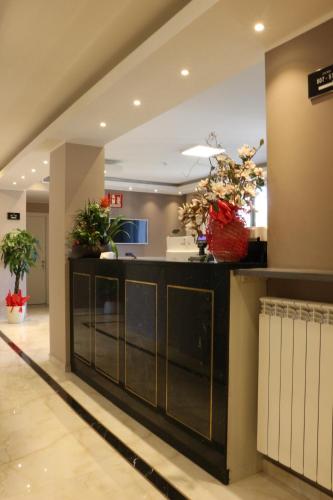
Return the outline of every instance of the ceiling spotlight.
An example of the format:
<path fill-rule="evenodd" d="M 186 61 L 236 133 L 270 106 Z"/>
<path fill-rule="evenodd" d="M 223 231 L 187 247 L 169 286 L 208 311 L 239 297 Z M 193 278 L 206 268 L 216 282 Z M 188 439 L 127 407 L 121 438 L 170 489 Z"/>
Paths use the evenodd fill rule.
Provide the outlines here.
<path fill-rule="evenodd" d="M 181 76 L 185 77 L 189 76 L 190 73 L 188 69 L 187 68 L 183 68 L 180 72 Z"/>
<path fill-rule="evenodd" d="M 133 187 L 132 189 L 132 186 L 129 186 L 129 190 L 132 191 Z"/>
<path fill-rule="evenodd" d="M 180 191 L 177 193 L 180 195 L 182 195 L 182 192 Z"/>
<path fill-rule="evenodd" d="M 47 165 L 48 164 L 48 160 L 43 160 L 43 164 Z"/>
<path fill-rule="evenodd" d="M 18 183 L 15 181 L 13 181 L 13 185 L 16 185 Z"/>
<path fill-rule="evenodd" d="M 101 128 L 105 128 L 107 126 L 106 122 L 102 121 L 101 123 L 100 121 L 100 126 Z"/>
<path fill-rule="evenodd" d="M 104 171 L 104 174 L 108 173 L 107 172 L 106 168 Z"/>
<path fill-rule="evenodd" d="M 37 172 L 36 171 L 36 169 L 34 168 L 30 171 L 33 173 Z"/>
<path fill-rule="evenodd" d="M 158 189 L 154 189 L 154 192 L 157 193 L 158 191 Z"/>
<path fill-rule="evenodd" d="M 141 106 L 141 101 L 139 99 L 135 99 L 133 102 L 133 105 L 137 107 Z"/>
<path fill-rule="evenodd" d="M 192 147 L 182 152 L 181 154 L 187 156 L 191 156 L 201 158 L 209 158 L 211 157 L 219 154 L 225 152 L 225 150 L 220 148 L 215 148 L 210 146 L 206 146 L 199 145 Z"/>
<path fill-rule="evenodd" d="M 264 31 L 265 27 L 263 23 L 259 22 L 254 25 L 254 29 L 256 32 L 260 32 Z"/>
<path fill-rule="evenodd" d="M 23 179 L 24 181 L 25 177 L 24 174 L 23 176 L 22 174 L 21 179 Z"/>

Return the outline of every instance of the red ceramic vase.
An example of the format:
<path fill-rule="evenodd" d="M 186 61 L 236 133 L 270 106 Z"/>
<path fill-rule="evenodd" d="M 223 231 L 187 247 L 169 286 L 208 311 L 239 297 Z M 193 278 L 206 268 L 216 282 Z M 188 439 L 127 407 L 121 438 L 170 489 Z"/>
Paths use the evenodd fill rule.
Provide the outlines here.
<path fill-rule="evenodd" d="M 242 218 L 238 217 L 226 224 L 221 223 L 219 220 L 209 217 L 206 232 L 208 248 L 217 262 L 236 262 L 247 256 L 248 249 L 249 231 L 245 226 L 245 222 Z"/>

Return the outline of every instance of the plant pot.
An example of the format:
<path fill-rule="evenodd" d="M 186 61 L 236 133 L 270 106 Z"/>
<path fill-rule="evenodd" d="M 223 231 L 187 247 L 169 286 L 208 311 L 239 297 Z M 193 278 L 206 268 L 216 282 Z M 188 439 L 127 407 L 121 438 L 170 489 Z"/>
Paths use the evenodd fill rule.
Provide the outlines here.
<path fill-rule="evenodd" d="M 7 311 L 7 318 L 9 323 L 16 324 L 22 323 L 25 319 L 26 313 L 26 304 L 22 306 L 8 306 L 6 307 Z"/>
<path fill-rule="evenodd" d="M 239 217 L 227 224 L 223 224 L 217 220 L 210 218 L 207 227 L 207 234 L 208 248 L 217 262 L 238 262 L 247 255 L 248 251 L 249 230 L 245 227 L 245 223 L 242 218 Z"/>
<path fill-rule="evenodd" d="M 71 257 L 76 259 L 79 258 L 99 258 L 102 252 L 108 252 L 112 251 L 112 249 L 111 245 L 107 244 L 107 245 L 98 246 L 78 245 L 73 246 L 71 252 Z"/>

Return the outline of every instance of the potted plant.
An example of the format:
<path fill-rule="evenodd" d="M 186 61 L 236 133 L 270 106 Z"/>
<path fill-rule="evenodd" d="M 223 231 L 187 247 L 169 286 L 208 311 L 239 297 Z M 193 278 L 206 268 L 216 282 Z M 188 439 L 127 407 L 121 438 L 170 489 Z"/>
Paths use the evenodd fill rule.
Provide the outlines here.
<path fill-rule="evenodd" d="M 88 201 L 84 208 L 78 211 L 74 219 L 74 225 L 69 237 L 70 239 L 72 250 L 71 256 L 75 258 L 88 257 L 93 257 L 98 258 L 102 252 L 112 251 L 118 258 L 118 251 L 117 246 L 114 241 L 115 236 L 123 230 L 124 221 L 121 215 L 111 220 L 110 217 L 110 195 L 106 195 L 99 202 L 93 201 Z"/>
<path fill-rule="evenodd" d="M 244 221 L 243 214 L 254 209 L 254 202 L 256 194 L 261 190 L 265 183 L 262 169 L 254 163 L 253 158 L 263 143 L 263 139 L 257 148 L 244 145 L 238 149 L 238 155 L 241 160 L 237 162 L 224 152 L 210 158 L 210 171 L 208 177 L 198 183 L 195 196 L 191 202 L 183 204 L 179 209 L 179 218 L 185 227 L 195 237 L 206 236 L 208 248 L 213 255 L 216 261 L 238 261 L 246 256 L 248 249 L 248 230 Z M 221 149 L 221 145 L 217 143 L 216 137 L 213 132 L 207 142 L 210 146 L 210 139 L 215 141 L 214 146 Z"/>
<path fill-rule="evenodd" d="M 5 235 L 0 246 L 1 259 L 5 268 L 9 268 L 10 273 L 15 276 L 14 293 L 9 292 L 6 298 L 7 314 L 9 323 L 19 323 L 24 320 L 26 311 L 26 303 L 30 297 L 23 297 L 20 288 L 20 282 L 29 271 L 32 266 L 35 265 L 38 255 L 37 249 L 38 245 L 38 240 L 25 230 L 18 229 Z"/>

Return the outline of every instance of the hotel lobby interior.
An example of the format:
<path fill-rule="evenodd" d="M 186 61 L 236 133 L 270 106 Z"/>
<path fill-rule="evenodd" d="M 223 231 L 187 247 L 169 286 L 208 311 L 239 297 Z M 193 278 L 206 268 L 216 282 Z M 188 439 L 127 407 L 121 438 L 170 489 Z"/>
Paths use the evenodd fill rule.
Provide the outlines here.
<path fill-rule="evenodd" d="M 333 208 L 332 199 L 333 163 L 330 145 L 333 135 L 333 0 L 0 0 L 0 127 L 0 500 L 70 500 L 143 499 L 234 500 L 325 500 L 333 497 Z"/>

